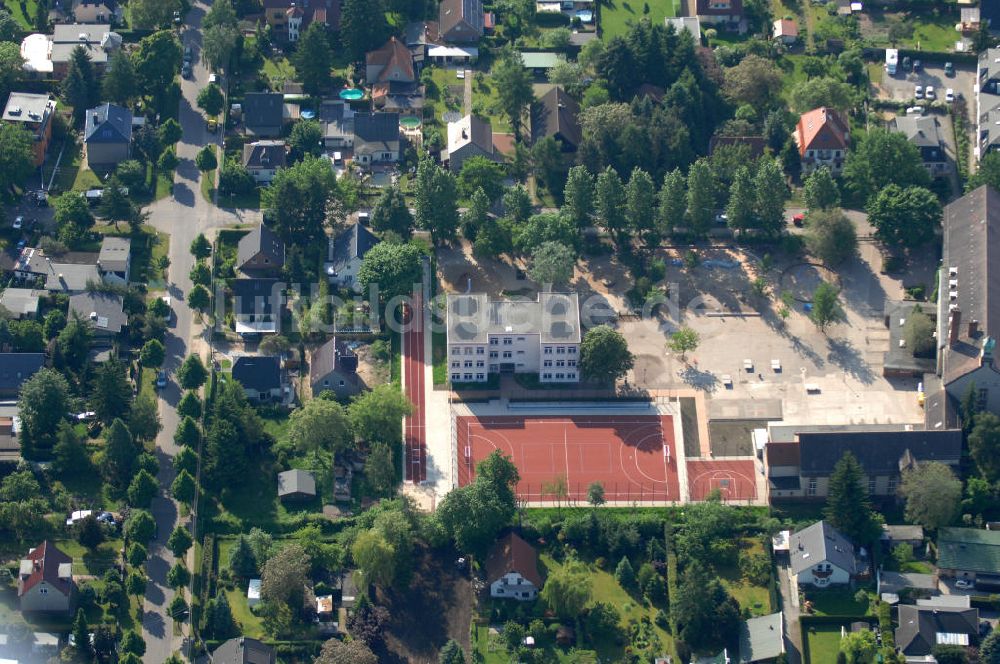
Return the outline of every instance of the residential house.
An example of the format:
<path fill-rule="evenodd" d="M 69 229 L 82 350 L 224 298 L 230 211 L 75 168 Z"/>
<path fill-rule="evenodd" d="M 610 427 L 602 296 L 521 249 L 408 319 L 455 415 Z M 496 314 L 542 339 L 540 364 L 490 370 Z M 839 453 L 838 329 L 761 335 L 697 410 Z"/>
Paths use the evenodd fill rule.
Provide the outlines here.
<path fill-rule="evenodd" d="M 895 596 L 895 601 L 890 603 L 898 603 L 900 594 L 906 594 L 912 596 L 920 595 L 927 596 L 935 596 L 940 594 L 937 575 L 932 574 L 910 573 L 903 573 L 879 570 L 877 577 L 877 591 L 879 596 L 885 598 L 886 595 Z"/>
<path fill-rule="evenodd" d="M 795 575 L 800 585 L 810 585 L 821 588 L 830 586 L 847 584 L 859 572 L 853 544 L 834 528 L 824 521 L 819 521 L 806 528 L 791 535 L 789 555 L 791 572 Z"/>
<path fill-rule="evenodd" d="M 310 384 L 314 398 L 327 390 L 331 391 L 339 398 L 351 396 L 360 392 L 364 385 L 357 373 L 358 363 L 358 358 L 344 343 L 334 337 L 312 352 L 310 364 Z"/>
<path fill-rule="evenodd" d="M 795 140 L 799 150 L 803 175 L 808 175 L 821 166 L 827 166 L 834 175 L 840 175 L 848 150 L 850 137 L 848 124 L 836 110 L 824 107 L 820 107 L 801 115 L 794 134 Z"/>
<path fill-rule="evenodd" d="M 29 282 L 43 285 L 44 289 L 51 292 L 60 292 L 70 294 L 87 290 L 88 283 L 100 283 L 103 279 L 97 263 L 97 254 L 88 254 L 83 262 L 69 262 L 69 257 L 61 257 L 63 261 L 55 262 L 39 248 L 25 247 L 19 253 L 12 268 L 15 279 L 23 283 Z"/>
<path fill-rule="evenodd" d="M 60 550 L 51 541 L 45 540 L 37 547 L 30 549 L 26 558 L 20 561 L 17 586 L 21 612 L 58 613 L 69 615 L 71 611 L 75 592 L 75 586 L 72 576 L 72 559 Z"/>
<path fill-rule="evenodd" d="M 278 496 L 281 501 L 309 500 L 316 497 L 316 482 L 312 473 L 304 470 L 292 469 L 278 474 Z"/>
<path fill-rule="evenodd" d="M 0 353 L 0 398 L 16 398 L 23 383 L 44 367 L 45 357 L 43 353 Z"/>
<path fill-rule="evenodd" d="M 30 34 L 21 41 L 21 54 L 25 61 L 23 67 L 26 72 L 37 77 L 52 78 L 60 80 L 67 74 L 72 52 L 81 45 L 90 57 L 93 68 L 97 75 L 103 75 L 111 54 L 122 47 L 122 36 L 112 31 L 110 24 L 55 24 L 52 35 L 38 34 Z"/>
<path fill-rule="evenodd" d="M 272 334 L 278 331 L 283 307 L 283 296 L 284 284 L 276 279 L 247 278 L 234 280 L 231 284 L 236 333 L 242 335 Z"/>
<path fill-rule="evenodd" d="M 974 147 L 975 156 L 980 159 L 990 152 L 1000 147 L 1000 47 L 984 50 L 978 57 L 977 76 L 976 108 L 977 128 L 976 134 L 978 138 Z"/>
<path fill-rule="evenodd" d="M 6 311 L 15 319 L 33 319 L 37 317 L 40 297 L 45 293 L 35 289 L 10 287 L 0 293 L 0 311 Z"/>
<path fill-rule="evenodd" d="M 366 80 L 369 85 L 382 82 L 393 81 L 407 83 L 414 83 L 417 79 L 412 53 L 400 40 L 393 36 L 379 49 L 366 53 Z"/>
<path fill-rule="evenodd" d="M 866 477 L 868 491 L 871 496 L 895 497 L 901 478 L 901 472 L 919 462 L 938 461 L 959 470 L 962 446 L 962 433 L 960 429 L 927 430 L 904 424 L 878 425 L 772 425 L 761 435 L 766 441 L 763 454 L 770 501 L 797 498 L 822 499 L 828 495 L 830 477 L 838 461 L 848 452 L 857 459 Z"/>
<path fill-rule="evenodd" d="M 407 82 L 390 80 L 373 84 L 371 91 L 372 100 L 375 107 L 384 112 L 390 112 L 416 114 L 419 116 L 425 104 L 425 87 L 416 82 Z"/>
<path fill-rule="evenodd" d="M 282 400 L 284 384 L 282 377 L 280 357 L 274 356 L 256 356 L 244 355 L 235 359 L 232 368 L 232 379 L 238 382 L 243 388 L 247 399 L 251 401 L 259 401 Z"/>
<path fill-rule="evenodd" d="M 253 92 L 245 94 L 241 107 L 243 118 L 245 133 L 252 136 L 267 137 L 276 137 L 280 134 L 284 121 L 284 98 L 281 93 L 265 92 Z"/>
<path fill-rule="evenodd" d="M 485 17 L 482 0 L 442 0 L 439 7 L 438 32 L 441 40 L 448 43 L 475 43 L 483 36 L 485 25 Z"/>
<path fill-rule="evenodd" d="M 747 22 L 745 18 L 742 0 L 683 0 L 686 8 L 683 14 L 689 16 L 696 16 L 702 25 L 718 29 L 742 32 L 747 31 Z"/>
<path fill-rule="evenodd" d="M 477 61 L 479 52 L 478 47 L 466 45 L 447 45 L 437 44 L 428 46 L 426 50 L 426 60 L 434 64 L 444 67 L 457 66 L 462 67 L 466 67 Z"/>
<path fill-rule="evenodd" d="M 490 123 L 474 115 L 467 115 L 459 120 L 448 124 L 447 133 L 448 138 L 446 159 L 450 170 L 454 173 L 459 173 L 465 161 L 474 156 L 482 156 L 494 161 L 500 161 L 500 157 L 493 143 L 493 131 Z"/>
<path fill-rule="evenodd" d="M 398 162 L 402 152 L 399 119 L 399 114 L 394 112 L 382 113 L 354 113 L 354 161 L 364 166 Z"/>
<path fill-rule="evenodd" d="M 917 552 L 924 546 L 924 532 L 922 526 L 918 525 L 893 525 L 883 524 L 880 539 L 880 543 L 886 553 L 890 553 L 895 546 L 904 545 L 909 546 L 912 551 Z"/>
<path fill-rule="evenodd" d="M 780 18 L 774 20 L 772 28 L 772 36 L 776 41 L 789 46 L 795 44 L 799 38 L 799 31 L 796 21 L 792 19 Z"/>
<path fill-rule="evenodd" d="M 239 240 L 237 251 L 236 269 L 249 276 L 263 276 L 276 273 L 283 268 L 285 257 L 285 246 L 281 239 L 268 227 L 261 223 Z"/>
<path fill-rule="evenodd" d="M 122 6 L 115 0 L 73 0 L 71 9 L 73 21 L 82 24 L 107 24 L 116 25 L 122 22 L 124 12 Z"/>
<path fill-rule="evenodd" d="M 13 417 L 0 416 L 0 462 L 11 463 L 16 463 L 21 460 L 20 449 L 20 444 L 18 438 L 19 431 L 15 428 L 15 421 Z"/>
<path fill-rule="evenodd" d="M 110 168 L 129 158 L 132 138 L 132 113 L 126 108 L 114 104 L 106 103 L 86 112 L 85 128 L 83 140 L 86 151 L 87 164 L 92 168 Z"/>
<path fill-rule="evenodd" d="M 490 587 L 490 596 L 496 598 L 511 598 L 521 601 L 535 600 L 543 584 L 543 580 L 539 571 L 537 553 L 531 545 L 515 533 L 510 532 L 497 541 L 492 548 L 486 561 L 486 580 Z"/>
<path fill-rule="evenodd" d="M 33 140 L 32 151 L 34 167 L 40 166 L 43 162 L 51 139 L 52 127 L 52 119 L 55 113 L 56 101 L 50 98 L 48 94 L 37 94 L 17 92 L 11 92 L 8 98 L 2 118 L 6 122 L 18 125 L 30 132 Z"/>
<path fill-rule="evenodd" d="M 947 177 L 950 171 L 950 163 L 945 152 L 944 143 L 938 118 L 932 115 L 924 116 L 907 115 L 896 117 L 889 122 L 890 131 L 902 133 L 912 145 L 918 148 L 924 166 L 933 178 Z"/>
<path fill-rule="evenodd" d="M 1000 586 L 1000 531 L 971 528 L 939 528 L 937 541 L 938 555 L 938 572 L 943 577 L 966 579 L 973 582 L 977 588 L 995 589 Z"/>
<path fill-rule="evenodd" d="M 123 296 L 115 293 L 94 291 L 81 293 L 70 296 L 69 301 L 69 311 L 71 316 L 75 315 L 88 324 L 91 330 L 95 344 L 109 345 L 125 328 L 127 324 L 127 315 L 124 310 L 124 303 Z"/>
<path fill-rule="evenodd" d="M 687 31 L 698 45 L 701 39 L 701 29 L 700 22 L 697 16 L 682 16 L 680 17 L 669 17 L 665 19 L 665 26 L 673 26 L 675 31 L 678 35 L 682 32 Z"/>
<path fill-rule="evenodd" d="M 131 239 L 126 237 L 104 236 L 102 242 L 97 264 L 101 272 L 102 277 L 105 282 L 126 287 L 130 280 L 131 252 Z"/>
<path fill-rule="evenodd" d="M 979 628 L 979 612 L 976 608 L 930 607 L 907 605 L 899 605 L 898 610 L 898 626 L 895 632 L 895 645 L 908 662 L 916 658 L 924 662 L 938 644 L 966 646 L 974 645 L 978 642 Z"/>
<path fill-rule="evenodd" d="M 749 619 L 741 622 L 739 638 L 739 663 L 744 664 L 763 662 L 773 662 L 783 655 L 785 651 L 783 628 L 783 615 L 780 611 L 772 614 Z"/>
<path fill-rule="evenodd" d="M 348 288 L 360 293 L 360 287 L 357 277 L 362 261 L 369 250 L 380 242 L 379 238 L 372 233 L 365 225 L 359 222 L 355 222 L 329 241 L 328 260 L 325 269 L 330 283 L 342 288 Z"/>
<path fill-rule="evenodd" d="M 537 373 L 542 383 L 574 383 L 580 381 L 578 363 L 581 334 L 579 304 L 577 294 L 542 292 L 536 301 L 490 301 L 484 293 L 452 294 L 447 295 L 447 351 L 450 382 L 487 382 L 489 373 Z"/>
<path fill-rule="evenodd" d="M 318 22 L 333 30 L 339 30 L 340 18 L 341 0 L 263 0 L 263 13 L 265 21 L 272 29 L 273 33 L 279 41 L 296 42 L 301 35 L 312 22 Z"/>
<path fill-rule="evenodd" d="M 579 105 L 562 87 L 553 86 L 547 93 L 543 95 L 533 107 L 531 117 L 531 130 L 533 143 L 550 136 L 556 139 L 564 152 L 575 152 L 582 141 L 582 131 L 578 118 L 580 109 Z"/>
<path fill-rule="evenodd" d="M 991 268 L 1000 258 L 1000 193 L 985 184 L 944 207 L 942 267 L 939 272 L 937 323 L 937 373 L 950 400 L 957 402 L 974 386 L 977 408 L 1000 414 L 1000 366 L 995 366 L 996 337 L 1000 332 L 1000 284 L 989 278 Z"/>
<path fill-rule="evenodd" d="M 223 642 L 211 655 L 211 663 L 216 664 L 276 664 L 276 654 L 273 648 L 254 638 L 240 636 Z"/>
<path fill-rule="evenodd" d="M 542 77 L 546 76 L 548 71 L 565 62 L 565 56 L 559 53 L 551 52 L 527 52 L 523 51 L 519 54 L 524 67 L 532 72 L 535 77 Z"/>
<path fill-rule="evenodd" d="M 257 183 L 266 185 L 271 183 L 278 169 L 286 167 L 286 147 L 284 141 L 276 140 L 263 140 L 244 144 L 242 157 L 243 165 Z"/>
<path fill-rule="evenodd" d="M 323 129 L 325 147 L 330 150 L 345 150 L 352 149 L 354 144 L 354 112 L 350 105 L 342 100 L 327 100 L 322 101 L 318 115 L 319 120 Z"/>

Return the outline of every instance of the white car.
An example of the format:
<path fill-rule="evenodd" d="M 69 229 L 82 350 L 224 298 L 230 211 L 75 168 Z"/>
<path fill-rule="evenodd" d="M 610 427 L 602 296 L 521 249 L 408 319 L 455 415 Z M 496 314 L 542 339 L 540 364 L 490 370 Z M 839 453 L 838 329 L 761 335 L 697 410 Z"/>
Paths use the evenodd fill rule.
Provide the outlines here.
<path fill-rule="evenodd" d="M 456 75 L 458 79 L 464 79 L 465 77 L 465 71 L 464 69 L 461 69 L 457 70 Z"/>
<path fill-rule="evenodd" d="M 947 88 L 945 95 L 945 101 L 950 103 L 954 101 L 955 97 L 954 90 L 951 88 Z"/>
<path fill-rule="evenodd" d="M 208 79 L 209 84 L 215 84 L 219 81 L 218 80 L 217 74 L 213 73 L 209 75 L 209 81 Z"/>
<path fill-rule="evenodd" d="M 18 230 L 22 228 L 24 221 L 24 217 L 19 215 L 15 219 L 12 225 L 13 229 Z"/>
<path fill-rule="evenodd" d="M 955 587 L 961 589 L 969 589 L 973 588 L 974 583 L 966 579 L 958 579 L 955 583 Z"/>
<path fill-rule="evenodd" d="M 924 90 L 922 86 L 921 85 L 917 85 L 916 87 L 915 85 L 915 99 L 923 99 L 924 97 Z"/>
<path fill-rule="evenodd" d="M 935 91 L 933 87 L 928 85 L 925 89 L 925 98 L 929 100 L 935 99 Z"/>

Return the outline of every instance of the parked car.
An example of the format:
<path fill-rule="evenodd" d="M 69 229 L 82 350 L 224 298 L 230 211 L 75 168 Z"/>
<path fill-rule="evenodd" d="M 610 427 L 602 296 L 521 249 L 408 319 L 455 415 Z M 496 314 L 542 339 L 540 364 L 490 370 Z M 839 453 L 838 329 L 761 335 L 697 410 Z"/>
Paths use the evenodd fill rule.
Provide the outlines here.
<path fill-rule="evenodd" d="M 955 70 L 954 66 L 952 62 L 946 62 L 944 66 L 945 75 L 952 78 L 955 74 Z"/>
<path fill-rule="evenodd" d="M 966 579 L 958 579 L 955 583 L 956 588 L 963 589 L 971 589 L 974 587 L 974 583 Z"/>
<path fill-rule="evenodd" d="M 185 47 L 183 59 L 183 63 L 190 63 L 193 58 L 193 48 L 189 45 Z"/>
<path fill-rule="evenodd" d="M 913 71 L 916 72 L 921 70 L 922 68 L 922 61 L 918 59 L 913 61 Z"/>
<path fill-rule="evenodd" d="M 465 77 L 465 70 L 463 69 L 458 69 L 456 73 L 457 78 L 460 79 L 464 79 Z"/>
<path fill-rule="evenodd" d="M 934 100 L 936 97 L 935 90 L 933 86 L 928 85 L 925 89 L 925 98 L 929 100 Z"/>
<path fill-rule="evenodd" d="M 211 84 L 217 84 L 218 82 L 218 78 L 217 74 L 213 73 L 211 73 L 209 77 L 208 83 Z"/>
<path fill-rule="evenodd" d="M 173 21 L 175 25 L 179 25 L 182 23 L 182 19 L 181 12 L 179 11 L 174 11 L 173 14 Z"/>
<path fill-rule="evenodd" d="M 167 383 L 167 372 L 162 370 L 158 372 L 155 382 L 155 388 L 160 389 L 166 387 Z"/>
<path fill-rule="evenodd" d="M 192 69 L 190 63 L 185 63 L 182 67 L 181 74 L 183 78 L 188 79 L 192 78 Z"/>
<path fill-rule="evenodd" d="M 912 68 L 912 62 L 910 57 L 907 56 L 902 59 L 902 66 L 905 71 L 910 71 Z"/>
<path fill-rule="evenodd" d="M 915 106 L 906 108 L 906 115 L 923 115 L 926 109 L 921 106 Z"/>
<path fill-rule="evenodd" d="M 945 94 L 945 101 L 950 103 L 955 100 L 955 94 L 953 88 L 947 88 Z"/>
<path fill-rule="evenodd" d="M 794 215 L 792 220 L 794 226 L 800 228 L 804 226 L 805 215 L 801 213 Z"/>
<path fill-rule="evenodd" d="M 18 230 L 22 229 L 24 221 L 24 217 L 19 215 L 15 219 L 12 225 L 13 229 Z"/>
<path fill-rule="evenodd" d="M 924 91 L 923 86 L 919 85 L 915 85 L 915 91 L 914 95 L 915 99 L 924 99 Z"/>

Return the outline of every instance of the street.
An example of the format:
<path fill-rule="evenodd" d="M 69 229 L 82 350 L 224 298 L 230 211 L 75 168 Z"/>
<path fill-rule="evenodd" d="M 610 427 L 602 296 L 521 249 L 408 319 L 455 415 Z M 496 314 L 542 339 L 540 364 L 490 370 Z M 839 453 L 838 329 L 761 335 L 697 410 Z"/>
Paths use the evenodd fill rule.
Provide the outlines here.
<path fill-rule="evenodd" d="M 174 596 L 174 591 L 166 585 L 166 576 L 175 559 L 165 545 L 179 518 L 178 505 L 169 497 L 169 488 L 175 475 L 171 460 L 178 449 L 173 439 L 179 420 L 176 409 L 181 393 L 174 375 L 186 355 L 195 351 L 208 361 L 207 328 L 196 319 L 184 300 L 191 285 L 189 273 L 194 261 L 189 249 L 192 241 L 200 232 L 211 238 L 212 229 L 245 221 L 233 213 L 219 209 L 204 199 L 200 192 L 199 173 L 194 162 L 196 154 L 204 145 L 219 141 L 221 134 L 212 137 L 205 131 L 205 120 L 194 103 L 199 89 L 208 83 L 209 71 L 199 56 L 201 40 L 200 25 L 209 5 L 198 1 L 190 11 L 181 38 L 183 46 L 191 45 L 195 53 L 192 79 L 181 79 L 182 96 L 178 119 L 184 132 L 177 146 L 178 167 L 175 174 L 173 196 L 161 199 L 148 208 L 151 226 L 170 235 L 167 294 L 171 296 L 176 325 L 167 331 L 165 368 L 169 377 L 168 386 L 160 391 L 160 416 L 163 428 L 156 442 L 156 455 L 160 463 L 160 494 L 152 503 L 151 510 L 157 525 L 157 536 L 150 546 L 147 568 L 149 580 L 143 608 L 143 636 L 147 644 L 143 661 L 149 664 L 161 664 L 173 653 L 181 651 L 191 630 L 175 630 L 166 610 Z M 193 558 L 193 548 L 188 557 L 189 569 Z M 190 517 L 180 522 L 190 526 Z"/>

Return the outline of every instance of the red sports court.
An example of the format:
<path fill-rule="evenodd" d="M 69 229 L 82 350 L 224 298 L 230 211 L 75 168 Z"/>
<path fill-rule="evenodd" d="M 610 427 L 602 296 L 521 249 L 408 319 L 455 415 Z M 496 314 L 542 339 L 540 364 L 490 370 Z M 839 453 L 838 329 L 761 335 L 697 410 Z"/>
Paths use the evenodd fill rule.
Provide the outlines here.
<path fill-rule="evenodd" d="M 510 456 L 518 468 L 521 480 L 516 491 L 520 499 L 533 502 L 554 500 L 553 496 L 544 492 L 542 485 L 565 475 L 571 501 L 586 501 L 588 486 L 597 480 L 604 485 L 606 501 L 680 501 L 672 417 L 648 415 L 567 416 L 540 415 L 535 416 L 456 417 L 459 486 L 464 486 L 474 479 L 476 465 L 496 449 Z"/>
<path fill-rule="evenodd" d="M 686 466 L 691 501 L 703 501 L 713 490 L 718 490 L 722 499 L 728 501 L 753 500 L 757 498 L 755 467 L 753 460 L 745 459 L 723 461 L 719 460 L 687 459 Z"/>
<path fill-rule="evenodd" d="M 413 406 L 413 415 L 404 418 L 404 432 L 406 456 L 405 465 L 405 480 L 420 483 L 426 479 L 426 456 L 424 358 L 424 334 L 422 298 L 418 288 L 413 292 L 413 300 L 409 308 L 409 320 L 402 336 L 403 366 L 406 394 Z"/>

